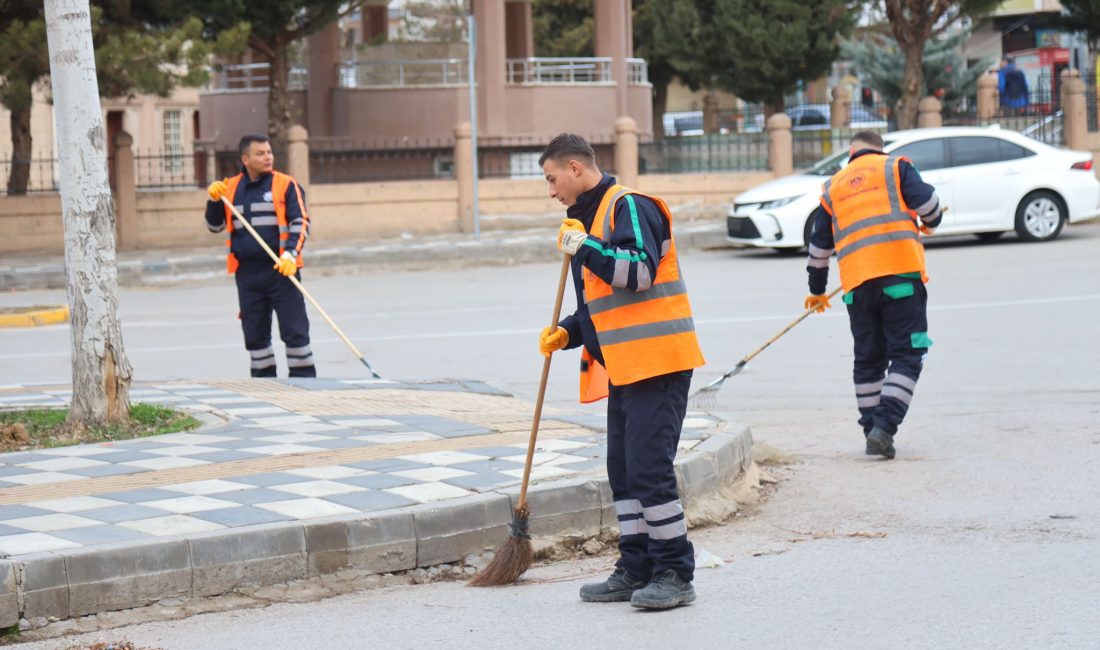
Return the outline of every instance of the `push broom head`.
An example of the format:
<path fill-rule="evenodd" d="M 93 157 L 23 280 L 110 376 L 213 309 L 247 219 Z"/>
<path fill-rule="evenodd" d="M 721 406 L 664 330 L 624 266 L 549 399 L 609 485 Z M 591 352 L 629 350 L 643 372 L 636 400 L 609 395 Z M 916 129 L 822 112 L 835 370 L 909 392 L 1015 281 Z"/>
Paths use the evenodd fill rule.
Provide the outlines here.
<path fill-rule="evenodd" d="M 533 563 L 534 552 L 528 531 L 529 507 L 525 504 L 514 511 L 513 519 L 509 527 L 509 537 L 490 562 L 469 581 L 468 585 L 477 587 L 498 586 L 514 583 Z"/>

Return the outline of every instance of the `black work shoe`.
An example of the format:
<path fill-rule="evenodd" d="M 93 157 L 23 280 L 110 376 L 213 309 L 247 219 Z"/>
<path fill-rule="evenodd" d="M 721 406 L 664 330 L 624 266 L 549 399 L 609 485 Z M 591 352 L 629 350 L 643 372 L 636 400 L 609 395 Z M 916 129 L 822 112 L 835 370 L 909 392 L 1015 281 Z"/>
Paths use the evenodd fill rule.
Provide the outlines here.
<path fill-rule="evenodd" d="M 608 579 L 602 582 L 583 585 L 580 590 L 580 598 L 586 602 L 621 602 L 630 601 L 633 594 L 638 590 L 645 586 L 644 580 L 634 579 L 623 568 L 617 568 Z"/>
<path fill-rule="evenodd" d="M 642 589 L 635 591 L 630 600 L 632 606 L 647 609 L 666 609 L 693 602 L 696 596 L 692 583 L 682 579 L 672 570 L 667 570 L 664 574 L 660 575 Z"/>
<path fill-rule="evenodd" d="M 869 455 L 879 455 L 892 460 L 895 456 L 895 449 L 893 443 L 893 435 L 890 434 L 878 428 L 874 428 L 867 437 L 866 446 L 866 453 Z"/>

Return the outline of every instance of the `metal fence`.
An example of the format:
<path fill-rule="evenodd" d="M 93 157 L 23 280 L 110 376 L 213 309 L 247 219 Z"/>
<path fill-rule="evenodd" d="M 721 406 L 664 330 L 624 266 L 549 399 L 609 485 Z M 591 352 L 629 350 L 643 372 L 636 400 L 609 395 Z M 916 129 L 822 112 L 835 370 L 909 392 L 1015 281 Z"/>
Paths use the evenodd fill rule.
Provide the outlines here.
<path fill-rule="evenodd" d="M 965 111 L 944 114 L 943 126 L 974 126 L 996 124 L 1004 129 L 1016 131 L 1024 135 L 1053 146 L 1060 146 L 1064 144 L 1064 122 L 1060 96 L 1050 88 L 1040 84 L 1029 96 L 1026 102 L 1013 106 L 1003 104 L 998 106 L 995 115 L 989 120 L 979 120 L 975 107 L 971 106 Z M 1095 110 L 1091 110 L 1092 115 L 1090 124 L 1095 122 Z"/>
<path fill-rule="evenodd" d="M 340 88 L 395 88 L 418 87 L 460 87 L 468 84 L 468 64 L 467 59 L 445 59 L 362 61 L 338 65 L 338 75 Z"/>
<path fill-rule="evenodd" d="M 252 63 L 221 66 L 216 70 L 209 90 L 218 92 L 267 89 L 270 84 L 270 63 Z M 305 90 L 308 85 L 308 69 L 302 65 L 290 65 L 288 69 L 288 90 L 294 91 Z"/>
<path fill-rule="evenodd" d="M 506 78 L 508 84 L 596 84 L 612 82 L 612 59 L 608 57 L 576 57 L 572 58 L 550 57 L 535 57 L 520 59 L 507 59 Z"/>
<path fill-rule="evenodd" d="M 851 137 L 855 132 L 863 129 L 842 129 L 836 130 L 825 129 L 813 131 L 792 131 L 792 142 L 793 168 L 797 170 L 810 168 L 823 159 L 838 152 L 848 152 Z M 885 127 L 881 128 L 866 129 L 881 133 L 885 132 Z"/>
<path fill-rule="evenodd" d="M 719 134 L 677 137 L 666 137 L 663 141 L 639 144 L 639 173 L 696 173 L 764 170 L 768 168 L 768 142 L 766 133 L 741 133 L 737 134 Z"/>
<path fill-rule="evenodd" d="M 310 141 L 309 161 L 311 183 L 343 183 L 454 178 L 453 142 L 448 140 L 403 140 L 368 144 L 342 140 L 327 140 L 318 138 Z"/>
<path fill-rule="evenodd" d="M 134 158 L 137 188 L 144 190 L 156 190 L 183 189 L 205 187 L 212 179 L 208 171 L 208 155 L 204 152 L 185 151 L 181 150 L 135 151 Z"/>
<path fill-rule="evenodd" d="M 523 137 L 499 138 L 479 143 L 478 152 L 479 178 L 543 178 L 543 171 L 537 162 L 548 142 L 548 138 Z M 588 138 L 596 155 L 597 165 L 603 172 L 614 173 L 614 142 L 611 136 Z"/>
<path fill-rule="evenodd" d="M 14 167 L 18 174 L 25 174 L 27 179 L 26 188 L 28 193 L 59 192 L 58 177 L 59 168 L 57 160 L 51 156 L 41 154 L 25 161 L 19 161 L 12 159 L 0 159 L 0 195 L 7 195 L 10 181 Z"/>

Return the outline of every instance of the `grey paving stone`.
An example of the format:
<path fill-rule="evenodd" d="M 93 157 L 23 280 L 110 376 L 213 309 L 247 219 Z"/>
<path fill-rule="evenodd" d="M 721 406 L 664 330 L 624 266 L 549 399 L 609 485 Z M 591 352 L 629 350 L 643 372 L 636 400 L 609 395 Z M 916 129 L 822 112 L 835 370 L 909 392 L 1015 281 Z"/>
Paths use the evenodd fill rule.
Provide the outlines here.
<path fill-rule="evenodd" d="M 429 464 L 422 463 L 395 458 L 387 459 L 374 460 L 348 464 L 347 466 L 362 469 L 380 472 L 390 472 L 401 471 L 431 467 Z"/>
<path fill-rule="evenodd" d="M 92 478 L 97 477 L 131 474 L 148 470 L 139 467 L 122 465 L 109 464 L 68 470 L 65 473 Z M 141 455 L 147 458 L 153 457 L 148 455 Z"/>
<path fill-rule="evenodd" d="M 148 605 L 165 598 L 191 596 L 191 570 L 188 541 L 184 540 L 157 540 L 155 541 L 128 542 L 89 548 L 64 551 L 70 592 L 70 615 L 79 616 L 111 610 L 126 609 Z"/>
<path fill-rule="evenodd" d="M 464 422 L 434 416 L 422 415 L 400 415 L 388 417 L 414 429 L 428 432 L 446 438 L 452 438 L 489 433 L 491 431 L 484 427 Z"/>
<path fill-rule="evenodd" d="M 150 459 L 157 456 L 154 454 L 150 454 L 144 451 L 129 449 L 121 449 L 107 454 L 99 454 L 89 457 L 94 460 L 99 460 L 110 463 L 119 463 Z"/>
<path fill-rule="evenodd" d="M 98 508 L 77 513 L 80 516 L 111 524 L 165 516 L 165 511 L 129 503 L 125 505 Z"/>
<path fill-rule="evenodd" d="M 595 471 L 606 471 L 606 458 L 594 458 L 587 461 L 582 461 L 574 463 L 569 463 L 558 465 L 563 469 L 574 471 L 580 473 L 585 473 Z"/>
<path fill-rule="evenodd" d="M 469 449 L 463 449 L 467 453 L 475 454 L 495 458 L 514 456 L 525 453 L 525 450 L 515 447 L 488 447 Z M 456 467 L 464 467 L 460 465 L 453 465 Z M 567 453 L 573 453 L 571 451 Z"/>
<path fill-rule="evenodd" d="M 219 493 L 211 496 L 219 499 L 247 505 L 252 505 L 286 500 L 293 497 L 288 495 L 288 493 L 268 489 L 261 487 L 252 489 L 231 491 L 232 492 Z M 240 479 L 234 479 L 235 482 Z"/>
<path fill-rule="evenodd" d="M 326 449 L 339 449 L 366 446 L 371 446 L 372 443 L 366 441 L 354 440 L 347 438 L 336 438 L 328 440 L 323 440 L 311 441 L 307 443 L 309 446 L 318 447 Z M 353 432 L 347 431 L 340 431 L 338 432 L 325 432 L 326 435 L 334 435 L 338 434 L 345 435 L 349 435 Z"/>
<path fill-rule="evenodd" d="M 252 526 L 198 535 L 189 539 L 191 564 L 193 569 L 193 590 L 195 596 L 211 596 L 225 593 L 239 586 L 249 584 L 269 584 L 285 582 L 306 577 L 306 550 L 304 530 L 301 524 L 278 523 Z"/>
<path fill-rule="evenodd" d="M 33 452 L 14 452 L 8 453 L 0 454 L 0 465 L 16 465 L 25 463 L 52 459 L 58 456 Z"/>
<path fill-rule="evenodd" d="M 265 473 L 233 478 L 233 482 L 244 483 L 261 487 L 267 487 L 275 485 L 284 485 L 299 482 L 314 480 L 308 477 L 294 475 L 280 472 L 274 473 Z"/>
<path fill-rule="evenodd" d="M 190 456 L 187 457 L 216 463 L 221 462 L 229 462 L 239 460 L 243 460 L 261 457 L 263 455 L 235 450 L 228 450 L 219 452 L 212 452 Z M 254 441 L 252 446 L 255 446 Z"/>
<path fill-rule="evenodd" d="M 520 479 L 507 475 L 494 472 L 489 472 L 454 478 L 446 479 L 441 482 L 467 489 L 483 491 L 519 483 Z"/>
<path fill-rule="evenodd" d="M 89 546 L 144 539 L 152 539 L 152 536 L 123 527 L 111 525 L 101 525 L 50 532 L 50 534 L 57 537 Z"/>
<path fill-rule="evenodd" d="M 378 490 L 414 484 L 418 482 L 412 479 L 383 473 L 378 474 L 371 474 L 359 476 L 354 476 L 336 479 L 336 482 L 365 488 Z"/>
<path fill-rule="evenodd" d="M 606 446 L 601 444 L 586 447 L 563 450 L 562 453 L 589 458 L 606 458 Z"/>
<path fill-rule="evenodd" d="M 360 510 L 366 512 L 395 508 L 415 504 L 415 501 L 390 493 L 374 490 L 368 491 L 326 496 L 324 500 Z"/>
<path fill-rule="evenodd" d="M 42 515 L 55 514 L 51 511 L 23 505 L 9 505 L 7 506 L 0 506 L 0 520 L 5 520 Z"/>
<path fill-rule="evenodd" d="M 16 476 L 28 474 L 38 471 L 33 469 L 20 466 L 0 466 L 0 477 L 5 476 Z"/>
<path fill-rule="evenodd" d="M 292 520 L 291 518 L 276 513 L 246 505 L 233 508 L 228 508 L 191 513 L 190 516 L 231 527 L 246 526 Z"/>
<path fill-rule="evenodd" d="M 180 493 L 154 488 L 140 489 L 116 492 L 98 495 L 104 498 L 130 503 L 138 503 L 170 498 L 178 498 Z"/>
<path fill-rule="evenodd" d="M 256 441 L 253 437 L 242 437 L 220 442 L 205 443 L 201 446 L 211 447 L 226 450 L 235 450 L 259 446 L 264 443 Z M 271 435 L 271 431 L 265 431 L 264 434 Z M 214 435 L 221 435 L 219 434 L 211 434 Z"/>
<path fill-rule="evenodd" d="M 567 414 L 563 415 L 554 415 L 551 419 L 578 425 L 598 431 L 604 431 L 606 428 L 606 415 L 602 414 L 599 415 L 577 414 L 572 415 Z"/>
<path fill-rule="evenodd" d="M 23 534 L 27 533 L 27 529 L 20 529 L 7 526 L 0 524 L 0 536 L 4 536 L 18 534 Z"/>
<path fill-rule="evenodd" d="M 279 378 L 277 382 L 293 386 L 306 390 L 354 390 L 360 387 L 356 385 L 350 385 L 337 380 L 318 378 Z"/>
<path fill-rule="evenodd" d="M 490 460 L 476 461 L 450 465 L 446 467 L 477 473 L 493 473 L 500 472 L 504 470 L 514 470 L 523 466 L 522 462 L 518 463 L 511 461 L 503 460 L 499 458 L 495 458 Z M 469 453 L 481 453 L 474 450 L 469 450 Z M 523 454 L 523 450 L 512 450 Z"/>

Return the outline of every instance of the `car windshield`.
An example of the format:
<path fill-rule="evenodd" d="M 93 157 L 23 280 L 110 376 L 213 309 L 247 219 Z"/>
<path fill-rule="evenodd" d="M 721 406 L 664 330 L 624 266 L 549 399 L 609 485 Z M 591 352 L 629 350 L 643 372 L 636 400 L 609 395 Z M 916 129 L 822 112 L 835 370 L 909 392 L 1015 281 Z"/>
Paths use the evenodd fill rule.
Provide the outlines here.
<path fill-rule="evenodd" d="M 846 149 L 837 152 L 819 161 L 806 173 L 810 175 L 821 176 L 832 176 L 843 168 L 847 162 L 849 153 Z M 888 147 L 892 144 L 892 140 L 886 140 L 883 146 Z"/>

